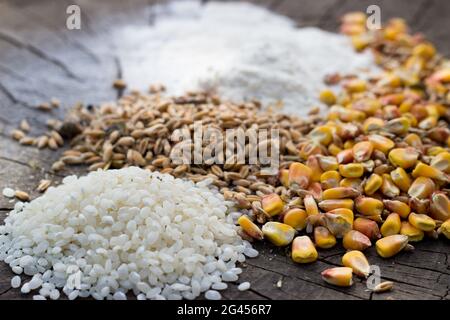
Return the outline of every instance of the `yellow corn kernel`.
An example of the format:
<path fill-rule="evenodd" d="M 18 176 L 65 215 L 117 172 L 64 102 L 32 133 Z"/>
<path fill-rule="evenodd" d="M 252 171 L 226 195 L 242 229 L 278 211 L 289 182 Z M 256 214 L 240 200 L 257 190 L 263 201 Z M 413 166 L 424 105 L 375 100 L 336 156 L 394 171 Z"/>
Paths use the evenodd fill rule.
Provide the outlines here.
<path fill-rule="evenodd" d="M 317 143 L 327 146 L 333 141 L 333 131 L 331 127 L 330 126 L 322 125 L 324 126 L 319 126 L 313 129 L 308 135 L 310 139 Z"/>
<path fill-rule="evenodd" d="M 376 243 L 376 248 L 377 252 L 381 257 L 386 258 L 392 257 L 404 249 L 408 243 L 408 236 L 402 235 L 392 235 L 378 240 Z"/>
<path fill-rule="evenodd" d="M 312 174 L 312 170 L 305 165 L 301 163 L 297 162 L 295 162 L 290 165 L 289 170 L 289 184 L 292 188 L 294 186 L 299 188 L 300 189 L 306 189 L 308 186 L 310 182 Z"/>
<path fill-rule="evenodd" d="M 323 192 L 322 197 L 323 200 L 334 199 L 354 198 L 360 195 L 359 191 L 355 189 L 347 187 L 338 187 L 334 188 L 328 189 Z"/>
<path fill-rule="evenodd" d="M 413 100 L 409 99 L 402 102 L 399 106 L 399 110 L 401 114 L 403 114 L 409 112 L 411 109 L 412 103 L 413 105 Z"/>
<path fill-rule="evenodd" d="M 378 110 L 382 108 L 382 107 L 381 103 L 376 99 L 364 98 L 363 99 L 359 99 L 355 101 L 351 104 L 351 108 L 355 110 L 358 110 L 363 112 L 369 116 L 371 116 L 371 119 L 377 119 L 372 123 L 375 125 L 380 124 L 379 120 L 384 123 L 384 119 L 372 117 L 378 112 Z M 363 126 L 364 127 L 366 123 L 368 125 L 367 120 L 365 120 Z M 369 131 L 373 129 L 371 127 Z M 368 129 L 367 126 L 366 129 Z"/>
<path fill-rule="evenodd" d="M 414 133 L 410 133 L 405 137 L 404 142 L 405 142 L 410 146 L 414 148 L 419 149 L 423 147 L 422 141 L 420 137 L 416 134 Z"/>
<path fill-rule="evenodd" d="M 318 257 L 317 251 L 311 239 L 307 236 L 299 236 L 294 239 L 292 246 L 292 251 L 291 256 L 293 261 L 297 263 L 310 263 L 316 261 Z"/>
<path fill-rule="evenodd" d="M 332 285 L 344 287 L 349 287 L 353 284 L 352 275 L 352 268 L 346 267 L 334 267 L 336 268 L 332 268 L 324 270 L 321 274 L 322 277 L 324 281 Z"/>
<path fill-rule="evenodd" d="M 428 130 L 436 126 L 438 122 L 438 118 L 436 117 L 428 117 L 424 119 L 418 124 L 419 129 L 420 128 L 426 130 Z"/>
<path fill-rule="evenodd" d="M 346 35 L 353 36 L 359 35 L 364 33 L 366 30 L 365 26 L 363 24 L 349 23 L 345 23 L 340 26 L 340 32 Z"/>
<path fill-rule="evenodd" d="M 368 140 L 371 142 L 374 147 L 374 149 L 378 150 L 384 153 L 385 154 L 395 146 L 395 143 L 390 139 L 380 135 L 375 134 L 371 134 L 373 135 L 368 136 Z"/>
<path fill-rule="evenodd" d="M 248 216 L 244 215 L 242 215 L 237 221 L 240 226 L 246 234 L 247 234 L 253 238 L 260 240 L 261 240 L 265 237 L 264 236 L 260 228 L 254 223 L 250 220 Z"/>
<path fill-rule="evenodd" d="M 353 188 L 361 192 L 362 192 L 362 180 L 359 178 L 343 178 L 339 183 L 339 187 Z"/>
<path fill-rule="evenodd" d="M 348 209 L 353 210 L 353 207 L 354 203 L 352 199 L 334 199 L 330 200 L 326 200 L 320 201 L 318 205 L 321 209 L 325 211 L 329 211 L 340 208 L 344 208 Z"/>
<path fill-rule="evenodd" d="M 289 187 L 289 170 L 287 169 L 281 169 L 279 173 L 279 178 L 282 185 L 287 188 Z"/>
<path fill-rule="evenodd" d="M 319 155 L 317 156 L 316 156 L 319 162 L 319 164 L 322 170 L 326 172 L 327 171 L 334 171 L 338 169 L 338 163 L 335 156 L 325 156 Z"/>
<path fill-rule="evenodd" d="M 365 216 L 365 218 L 372 220 L 380 224 L 383 222 L 383 219 L 381 215 L 368 215 L 370 216 Z"/>
<path fill-rule="evenodd" d="M 382 212 L 384 207 L 383 202 L 377 199 L 368 197 L 361 197 L 363 196 L 359 197 L 355 200 L 355 206 L 357 211 L 362 214 L 368 216 L 380 215 Z"/>
<path fill-rule="evenodd" d="M 430 163 L 431 167 L 432 167 L 448 174 L 450 174 L 450 153 L 448 152 L 442 152 L 433 157 Z"/>
<path fill-rule="evenodd" d="M 363 251 L 369 247 L 371 246 L 371 242 L 369 238 L 367 236 L 360 232 L 355 230 L 350 230 L 343 238 L 343 242 L 342 242 L 345 249 L 350 250 L 354 250 Z"/>
<path fill-rule="evenodd" d="M 383 200 L 383 201 L 385 208 L 391 212 L 397 213 L 402 219 L 407 219 L 407 218 L 411 211 L 411 208 L 406 203 L 396 200 Z"/>
<path fill-rule="evenodd" d="M 353 273 L 358 276 L 362 277 L 366 277 L 369 275 L 370 271 L 370 266 L 368 261 L 364 254 L 360 251 L 356 250 L 346 252 L 342 258 L 342 264 L 346 267 L 352 268 Z"/>
<path fill-rule="evenodd" d="M 408 195 L 419 199 L 425 199 L 429 197 L 435 190 L 435 183 L 430 178 L 424 177 L 419 177 L 414 180 L 414 181 L 408 191 Z"/>
<path fill-rule="evenodd" d="M 336 243 L 336 237 L 325 227 L 321 226 L 317 226 L 314 230 L 314 238 L 316 246 L 323 249 L 327 249 L 332 247 L 337 244 Z"/>
<path fill-rule="evenodd" d="M 305 196 L 303 202 L 304 200 L 304 205 L 306 212 L 308 216 L 319 214 L 319 210 L 316 201 L 313 196 L 308 194 L 308 195 Z"/>
<path fill-rule="evenodd" d="M 365 120 L 366 116 L 367 115 L 363 112 L 356 110 L 349 109 L 341 106 L 335 105 L 329 109 L 328 118 L 330 120 L 335 120 L 337 119 L 343 122 L 361 122 Z"/>
<path fill-rule="evenodd" d="M 364 133 L 369 133 L 369 132 L 382 129 L 385 123 L 385 122 L 383 119 L 374 117 L 370 117 L 366 119 L 363 124 L 362 127 Z"/>
<path fill-rule="evenodd" d="M 418 229 L 410 224 L 409 222 L 405 221 L 404 220 L 401 224 L 400 234 L 403 235 L 408 236 L 410 242 L 415 242 L 422 241 L 424 237 L 424 233 L 422 230 Z"/>
<path fill-rule="evenodd" d="M 348 221 L 347 217 L 341 216 L 343 215 L 334 214 L 330 212 L 327 212 L 322 215 L 323 219 L 321 219 L 323 224 L 335 237 L 340 238 L 341 238 L 352 229 L 352 224 Z"/>
<path fill-rule="evenodd" d="M 401 227 L 401 223 L 400 216 L 396 213 L 391 213 L 386 219 L 384 223 L 382 225 L 380 230 L 382 235 L 385 237 L 392 235 L 399 234 L 400 232 Z"/>
<path fill-rule="evenodd" d="M 368 179 L 365 184 L 364 187 L 364 191 L 366 195 L 372 195 L 381 187 L 383 179 L 377 174 L 373 173 Z"/>
<path fill-rule="evenodd" d="M 439 118 L 445 114 L 445 110 L 444 113 L 441 113 L 441 108 L 436 104 L 430 104 L 425 106 L 426 111 L 429 117 L 432 117 Z"/>
<path fill-rule="evenodd" d="M 447 220 L 442 224 L 438 230 L 439 235 L 440 234 L 442 234 L 448 239 L 450 239 L 450 219 L 448 220 Z"/>
<path fill-rule="evenodd" d="M 359 79 L 354 79 L 344 83 L 344 87 L 347 91 L 349 93 L 357 93 L 366 91 L 367 87 L 367 85 L 366 81 Z"/>
<path fill-rule="evenodd" d="M 411 126 L 411 122 L 408 118 L 403 115 L 402 117 L 394 119 L 391 120 L 386 123 L 384 129 L 387 131 L 397 135 L 402 135 L 407 133 Z"/>
<path fill-rule="evenodd" d="M 401 115 L 400 114 L 400 113 L 397 106 L 393 105 L 387 105 L 383 107 L 383 112 L 385 116 L 386 117 L 392 119 L 390 118 L 395 118 Z"/>
<path fill-rule="evenodd" d="M 400 193 L 400 189 L 396 186 L 392 180 L 390 175 L 388 174 L 384 174 L 382 175 L 383 181 L 381 187 L 381 192 L 387 197 L 392 198 L 399 195 Z"/>
<path fill-rule="evenodd" d="M 336 158 L 339 164 L 345 164 L 353 161 L 353 153 L 352 149 L 345 149 L 347 150 L 342 150 L 337 156 L 336 154 Z"/>
<path fill-rule="evenodd" d="M 320 181 L 322 185 L 323 189 L 327 189 L 332 188 L 339 186 L 339 182 L 340 182 L 342 177 L 340 175 L 337 171 L 325 171 L 321 176 Z"/>
<path fill-rule="evenodd" d="M 328 212 L 331 214 L 334 214 L 340 216 L 346 220 L 348 221 L 348 223 L 352 225 L 354 220 L 354 215 L 352 210 L 344 208 L 337 208 L 339 209 L 335 209 Z"/>
<path fill-rule="evenodd" d="M 412 53 L 414 56 L 418 56 L 422 58 L 429 59 L 433 57 L 436 53 L 436 49 L 435 48 L 432 44 L 428 43 L 420 43 L 414 47 Z"/>
<path fill-rule="evenodd" d="M 427 149 L 427 155 L 433 157 L 438 155 L 446 151 L 447 150 L 442 147 L 438 146 L 432 146 Z"/>
<path fill-rule="evenodd" d="M 283 216 L 283 223 L 288 225 L 299 231 L 304 229 L 306 227 L 307 219 L 308 216 L 305 210 L 298 208 L 292 208 L 287 211 Z"/>
<path fill-rule="evenodd" d="M 406 171 L 403 168 L 399 167 L 394 170 L 390 172 L 390 174 L 391 178 L 394 183 L 401 191 L 406 192 L 408 191 L 411 185 L 412 181 L 410 177 Z"/>
<path fill-rule="evenodd" d="M 392 149 L 389 153 L 388 157 L 391 163 L 396 166 L 399 167 L 406 169 L 413 167 L 416 163 L 419 156 L 419 153 L 413 148 L 395 148 L 397 149 Z"/>
<path fill-rule="evenodd" d="M 284 208 L 284 204 L 282 200 L 279 195 L 274 193 L 275 194 L 269 194 L 262 197 L 261 201 L 263 210 L 269 214 L 270 216 L 274 216 L 282 212 L 283 208 Z"/>
<path fill-rule="evenodd" d="M 343 164 L 339 165 L 339 172 L 343 177 L 350 178 L 358 178 L 362 176 L 364 172 L 364 167 L 362 164 L 358 163 L 351 163 L 347 164 Z"/>
<path fill-rule="evenodd" d="M 381 97 L 380 100 L 383 106 L 384 105 L 393 105 L 397 106 L 401 104 L 404 100 L 405 98 L 405 94 L 403 93 L 391 93 L 393 94 L 388 94 Z"/>
<path fill-rule="evenodd" d="M 336 156 L 343 150 L 335 144 L 333 143 L 331 143 L 328 147 L 328 151 L 331 155 Z"/>
<path fill-rule="evenodd" d="M 431 79 L 432 80 L 438 82 L 446 83 L 450 82 L 450 68 L 444 68 L 437 71 L 430 77 Z"/>
<path fill-rule="evenodd" d="M 262 231 L 265 237 L 276 246 L 285 246 L 291 243 L 294 238 L 295 234 L 295 229 L 288 225 L 283 223 L 277 222 L 271 222 L 273 221 L 263 224 Z"/>
<path fill-rule="evenodd" d="M 450 219 L 450 203 L 449 199 L 444 192 L 436 192 L 432 194 L 431 199 L 430 210 L 431 208 L 430 216 L 434 219 L 441 221 L 445 221 L 449 219 Z"/>
<path fill-rule="evenodd" d="M 316 156 L 314 155 L 312 155 L 308 157 L 306 164 L 311 170 L 312 174 L 311 175 L 310 181 L 312 182 L 316 182 L 320 181 L 320 177 L 323 172 L 319 164 L 319 162 Z"/>
<path fill-rule="evenodd" d="M 370 239 L 375 240 L 380 238 L 381 234 L 378 225 L 375 221 L 365 218 L 360 217 L 360 218 L 355 219 L 353 223 L 353 229 L 358 231 L 362 233 L 368 237 Z"/>
<path fill-rule="evenodd" d="M 336 96 L 331 89 L 325 89 L 320 92 L 319 98 L 321 102 L 329 106 L 334 105 L 336 102 Z"/>
<path fill-rule="evenodd" d="M 410 123 L 411 128 L 412 127 L 416 127 L 418 123 L 417 117 L 413 115 L 413 114 L 409 112 L 406 112 L 402 114 L 402 117 L 408 119 Z"/>
<path fill-rule="evenodd" d="M 372 153 L 374 149 L 373 144 L 369 141 L 363 141 L 355 144 L 352 149 L 353 153 L 353 157 L 355 161 L 359 162 L 363 162 L 369 160 L 371 157 Z"/>
<path fill-rule="evenodd" d="M 363 35 L 357 35 L 359 34 L 351 36 L 351 41 L 353 46 L 355 50 L 359 52 L 364 50 L 370 43 L 369 39 Z"/>
<path fill-rule="evenodd" d="M 299 151 L 299 155 L 302 159 L 306 160 L 310 155 L 324 154 L 324 148 L 321 144 L 316 142 L 312 140 L 309 140 L 299 145 L 300 150 Z"/>
<path fill-rule="evenodd" d="M 352 149 L 355 144 L 356 143 L 352 140 L 349 140 L 345 141 L 345 142 L 343 146 L 344 146 L 344 149 Z"/>
<path fill-rule="evenodd" d="M 355 12 L 351 12 L 344 14 L 341 18 L 341 22 L 344 24 L 350 24 L 365 25 L 367 17 L 365 13 L 363 12 L 357 11 L 353 11 Z"/>
<path fill-rule="evenodd" d="M 423 214 L 419 214 L 412 212 L 408 217 L 408 222 L 413 226 L 423 231 L 431 231 L 435 229 L 436 227 L 436 223 L 432 218 L 427 215 Z"/>
<path fill-rule="evenodd" d="M 448 179 L 445 174 L 441 171 L 433 167 L 428 165 L 421 162 L 419 162 L 416 166 L 412 172 L 412 176 L 415 178 L 420 177 L 426 177 L 434 179 L 440 181 L 447 181 Z"/>
<path fill-rule="evenodd" d="M 377 85 L 387 86 L 391 88 L 396 88 L 401 86 L 402 84 L 402 78 L 398 75 L 394 73 L 387 73 L 382 80 L 378 81 Z"/>
<path fill-rule="evenodd" d="M 322 192 L 323 192 L 321 184 L 318 182 L 315 182 L 311 183 L 307 190 L 312 195 L 314 199 L 319 200 L 320 200 L 322 196 Z"/>

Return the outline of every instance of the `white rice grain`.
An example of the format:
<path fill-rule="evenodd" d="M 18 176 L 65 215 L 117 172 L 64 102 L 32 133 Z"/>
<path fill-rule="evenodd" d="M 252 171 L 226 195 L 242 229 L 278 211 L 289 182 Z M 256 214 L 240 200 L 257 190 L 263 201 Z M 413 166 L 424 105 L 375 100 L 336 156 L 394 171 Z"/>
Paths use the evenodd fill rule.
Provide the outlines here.
<path fill-rule="evenodd" d="M 207 299 L 221 299 L 221 294 L 215 290 L 210 290 L 212 286 L 218 290 L 226 288 L 224 281 L 237 281 L 241 269 L 236 267 L 236 263 L 245 261 L 244 254 L 250 257 L 257 255 L 257 251 L 239 237 L 237 232 L 238 227 L 226 217 L 234 209 L 214 187 L 209 187 L 210 182 L 195 183 L 175 178 L 171 176 L 134 167 L 118 170 L 98 171 L 79 178 L 75 176 L 66 177 L 60 186 L 48 189 L 44 195 L 28 203 L 15 207 L 0 228 L 0 259 L 9 264 L 15 273 L 33 276 L 30 281 L 22 285 L 21 292 L 25 294 L 33 290 L 40 290 L 37 299 L 48 297 L 53 300 L 60 298 L 60 289 L 70 299 L 91 296 L 95 299 L 126 300 L 128 292 L 132 292 L 141 299 L 194 299 L 204 292 Z M 11 282 L 13 287 L 21 287 L 20 278 L 14 277 Z"/>

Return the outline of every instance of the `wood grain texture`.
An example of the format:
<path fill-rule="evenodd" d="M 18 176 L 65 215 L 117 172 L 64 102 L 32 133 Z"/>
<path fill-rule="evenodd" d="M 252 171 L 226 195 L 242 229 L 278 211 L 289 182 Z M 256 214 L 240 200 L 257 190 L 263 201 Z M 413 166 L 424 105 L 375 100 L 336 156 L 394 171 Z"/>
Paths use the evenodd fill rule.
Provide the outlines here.
<path fill-rule="evenodd" d="M 34 197 L 38 196 L 35 189 L 40 179 L 48 178 L 58 183 L 63 176 L 50 173 L 51 163 L 58 158 L 59 152 L 42 151 L 21 146 L 9 139 L 9 131 L 17 126 L 21 119 L 28 118 L 34 135 L 44 132 L 46 120 L 51 117 L 61 118 L 70 107 L 80 101 L 86 104 L 94 104 L 117 99 L 117 93 L 111 86 L 112 81 L 124 72 L 123 67 L 139 61 L 121 61 L 116 50 L 121 42 L 115 31 L 129 24 L 149 26 L 154 20 L 148 5 L 164 1 L 141 0 L 127 1 L 118 0 L 100 1 L 76 0 L 43 0 L 39 1 L 23 0 L 16 1 L 2 0 L 0 4 L 0 190 L 7 186 L 21 189 L 28 192 Z M 381 259 L 371 247 L 367 253 L 369 261 L 380 266 L 383 279 L 395 281 L 395 291 L 382 294 L 373 294 L 366 290 L 365 282 L 355 277 L 355 285 L 347 289 L 333 287 L 324 283 L 320 277 L 320 272 L 326 268 L 339 265 L 344 249 L 340 246 L 319 252 L 320 260 L 316 263 L 304 266 L 295 265 L 286 255 L 283 249 L 257 244 L 260 254 L 258 258 L 248 260 L 240 281 L 249 281 L 253 284 L 249 291 L 239 292 L 233 283 L 222 295 L 228 299 L 435 299 L 449 299 L 450 268 L 449 264 L 450 242 L 441 240 L 418 243 L 414 253 L 401 253 L 393 259 Z M 445 54 L 450 55 L 450 43 L 448 39 L 450 5 L 449 1 L 407 0 L 252 0 L 252 1 L 293 19 L 301 26 L 317 26 L 336 31 L 339 16 L 348 11 L 363 10 L 370 4 L 380 4 L 383 19 L 395 16 L 404 17 L 413 27 L 414 31 L 423 31 Z M 7 265 L 0 263 L 0 299 L 31 299 L 31 295 L 21 295 L 18 290 L 9 288 L 12 273 Z M 82 12 L 82 29 L 70 31 L 65 28 L 66 7 L 73 3 L 80 5 Z M 63 103 L 60 109 L 55 110 L 48 114 L 36 110 L 36 105 L 53 97 L 60 99 Z M 0 196 L 0 220 L 4 218 L 15 203 Z M 63 174 L 82 173 L 84 169 L 74 167 Z M 275 286 L 281 279 L 282 287 Z"/>

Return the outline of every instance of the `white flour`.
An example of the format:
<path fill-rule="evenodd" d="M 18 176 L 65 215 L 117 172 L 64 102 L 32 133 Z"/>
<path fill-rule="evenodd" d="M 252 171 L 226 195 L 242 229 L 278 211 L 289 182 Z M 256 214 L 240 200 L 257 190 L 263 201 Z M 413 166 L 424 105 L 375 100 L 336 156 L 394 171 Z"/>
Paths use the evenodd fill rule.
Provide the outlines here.
<path fill-rule="evenodd" d="M 353 73 L 375 67 L 371 55 L 355 53 L 346 37 L 313 28 L 296 28 L 293 21 L 262 8 L 246 3 L 226 3 L 208 2 L 205 6 L 195 1 L 184 1 L 156 7 L 155 14 L 158 18 L 153 26 L 147 28 L 131 26 L 126 29 L 119 29 L 120 53 L 125 79 L 132 88 L 145 89 L 152 83 L 163 83 L 167 88 L 169 94 L 182 94 L 187 90 L 206 89 L 215 91 L 224 97 L 237 101 L 255 98 L 262 101 L 266 105 L 283 101 L 284 111 L 303 114 L 313 105 L 317 103 L 317 96 L 323 85 L 323 77 L 332 72 Z"/>

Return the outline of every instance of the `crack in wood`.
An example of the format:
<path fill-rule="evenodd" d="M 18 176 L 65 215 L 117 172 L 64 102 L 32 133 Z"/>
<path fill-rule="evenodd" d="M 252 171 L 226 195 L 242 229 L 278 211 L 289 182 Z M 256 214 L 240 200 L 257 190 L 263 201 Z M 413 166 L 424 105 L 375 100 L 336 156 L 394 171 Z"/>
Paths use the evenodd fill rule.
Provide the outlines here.
<path fill-rule="evenodd" d="M 5 290 L 2 292 L 0 292 L 0 296 L 5 294 L 11 290 L 12 288 L 13 287 L 9 287 L 9 288 Z"/>
<path fill-rule="evenodd" d="M 335 288 L 329 287 L 323 284 L 304 278 L 299 277 L 295 275 L 291 275 L 282 273 L 277 271 L 262 267 L 258 265 L 255 265 L 246 261 L 247 264 L 253 267 L 261 269 L 266 271 L 269 272 L 277 274 L 287 278 L 293 278 L 324 288 L 334 291 L 349 295 L 359 299 L 364 299 L 366 298 L 343 291 L 341 291 Z"/>
<path fill-rule="evenodd" d="M 427 287 L 405 281 L 390 277 L 382 276 L 382 279 L 388 280 L 393 282 L 396 283 L 408 285 L 419 288 L 429 290 L 431 291 L 433 289 L 427 288 Z M 434 296 L 441 297 L 441 296 L 432 292 L 433 293 L 429 293 Z M 408 293 L 410 293 L 409 291 Z"/>
<path fill-rule="evenodd" d="M 440 274 L 441 275 L 445 274 L 446 275 L 450 275 L 450 273 L 448 273 L 442 270 L 438 270 L 431 268 L 419 266 L 410 265 L 402 262 L 396 261 L 395 263 L 402 266 L 410 267 L 416 269 L 425 270 L 435 272 Z"/>
<path fill-rule="evenodd" d="M 329 265 L 334 266 L 340 267 L 343 265 L 329 261 L 325 260 L 327 259 L 322 258 L 318 258 L 317 261 L 319 261 Z"/>
<path fill-rule="evenodd" d="M 12 103 L 21 105 L 25 107 L 31 107 L 31 105 L 30 105 L 24 101 L 19 100 L 9 89 L 0 82 L 0 91 L 4 93 L 4 94 Z"/>
<path fill-rule="evenodd" d="M 5 123 L 3 124 L 9 125 L 11 124 L 8 119 L 4 118 L 1 114 L 0 117 L 0 122 Z M 2 134 L 4 133 L 0 131 L 0 136 L 5 136 L 6 138 L 6 135 Z"/>
<path fill-rule="evenodd" d="M 0 64 L 0 70 L 1 70 L 5 73 L 13 77 L 18 80 L 23 81 L 27 81 L 27 78 L 21 75 L 15 71 L 2 64 L 1 65 L 1 61 Z"/>
<path fill-rule="evenodd" d="M 92 60 L 96 63 L 101 63 L 100 59 L 99 59 L 95 53 L 94 53 L 81 42 L 77 40 L 73 39 L 69 37 L 63 32 L 56 28 L 52 25 L 45 19 L 41 16 L 37 14 L 33 11 L 31 11 L 27 8 L 23 8 L 22 12 L 34 20 L 38 20 L 40 24 L 53 32 L 53 35 L 55 35 L 65 42 L 69 43 L 73 43 L 79 49 L 83 52 Z"/>
<path fill-rule="evenodd" d="M 15 163 L 19 165 L 25 166 L 29 168 L 34 170 L 38 170 L 45 174 L 55 177 L 63 178 L 66 176 L 64 175 L 63 175 L 55 173 L 48 171 L 43 168 L 38 168 L 34 167 L 27 163 L 23 162 L 19 160 L 8 158 L 9 157 L 0 156 L 0 160 L 2 160 Z"/>
<path fill-rule="evenodd" d="M 31 44 L 22 41 L 11 35 L 4 32 L 5 31 L 0 31 L 0 39 L 8 43 L 17 48 L 26 50 L 35 56 L 41 59 L 50 63 L 55 66 L 59 69 L 63 71 L 68 77 L 77 81 L 81 81 L 81 79 L 75 74 L 62 62 L 55 58 L 51 57 L 44 52 L 40 49 Z"/>
<path fill-rule="evenodd" d="M 267 300 L 273 300 L 272 298 L 267 296 L 252 288 L 251 288 L 247 290 Z"/>

